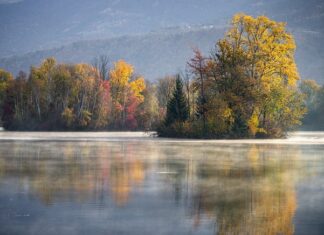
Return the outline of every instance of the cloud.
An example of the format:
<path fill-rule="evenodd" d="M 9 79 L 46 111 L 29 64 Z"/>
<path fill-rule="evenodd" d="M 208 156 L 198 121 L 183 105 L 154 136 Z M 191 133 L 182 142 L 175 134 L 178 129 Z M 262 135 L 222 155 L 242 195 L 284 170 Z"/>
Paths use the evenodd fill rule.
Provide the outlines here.
<path fill-rule="evenodd" d="M 18 3 L 24 1 L 22 0 L 0 0 L 0 5 L 9 4 Z"/>

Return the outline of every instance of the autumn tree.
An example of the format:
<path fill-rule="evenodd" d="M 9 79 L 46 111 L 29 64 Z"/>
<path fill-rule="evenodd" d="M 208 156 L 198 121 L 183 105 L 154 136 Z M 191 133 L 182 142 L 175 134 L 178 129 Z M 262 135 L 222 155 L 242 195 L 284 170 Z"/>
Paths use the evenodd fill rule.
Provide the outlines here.
<path fill-rule="evenodd" d="M 190 126 L 187 130 L 186 136 L 213 138 L 279 137 L 284 136 L 286 132 L 293 129 L 300 121 L 305 112 L 303 97 L 297 88 L 298 74 L 294 56 L 296 46 L 292 35 L 287 31 L 284 23 L 273 21 L 264 16 L 254 17 L 242 14 L 238 14 L 233 17 L 230 27 L 224 38 L 218 41 L 210 56 L 204 56 L 198 49 L 194 49 L 194 57 L 188 62 L 193 78 L 192 85 L 198 94 L 196 105 L 196 117 L 190 121 Z"/>
<path fill-rule="evenodd" d="M 2 69 L 0 69 L 0 126 L 2 126 L 2 120 L 4 117 L 2 116 L 6 115 L 6 112 L 13 112 L 10 110 L 14 107 L 9 107 L 5 102 L 8 95 L 8 91 L 12 83 L 13 79 L 13 78 L 12 74 Z"/>
<path fill-rule="evenodd" d="M 295 47 L 293 36 L 286 31 L 285 24 L 273 21 L 264 16 L 260 16 L 256 18 L 247 15 L 239 14 L 233 17 L 232 24 L 224 39 L 221 39 L 217 44 L 216 51 L 207 66 L 207 75 L 212 82 L 213 96 L 225 103 L 227 115 L 225 115 L 234 120 L 228 123 L 232 125 L 230 135 L 235 136 L 253 136 L 257 135 L 270 136 L 282 136 L 287 131 L 300 123 L 300 119 L 305 111 L 302 104 L 302 98 L 298 92 L 296 85 L 299 77 L 294 59 Z"/>
<path fill-rule="evenodd" d="M 151 128 L 150 122 L 144 119 L 151 117 L 157 119 L 158 111 L 155 89 L 146 89 L 146 84 L 143 77 L 134 75 L 133 66 L 121 60 L 115 63 L 108 75 L 108 61 L 106 57 L 99 57 L 97 67 L 87 64 L 69 64 L 57 63 L 55 58 L 47 58 L 38 66 L 32 66 L 28 75 L 20 72 L 15 81 L 10 74 L 0 69 L 0 111 L 5 120 L 7 129 L 42 130 L 55 130 L 64 129 L 77 130 L 118 129 L 129 130 Z M 145 96 L 149 99 L 145 104 Z"/>
<path fill-rule="evenodd" d="M 185 92 L 186 100 L 187 100 L 188 114 L 188 115 L 190 119 L 191 111 L 191 101 L 193 97 L 192 96 L 191 78 L 191 77 L 188 71 L 187 70 L 185 74 L 182 74 L 183 79 L 183 83 Z"/>
<path fill-rule="evenodd" d="M 194 86 L 197 91 L 198 89 L 199 95 L 197 101 L 197 108 L 196 113 L 198 117 L 202 119 L 203 123 L 203 128 L 205 131 L 206 127 L 206 105 L 207 101 L 206 96 L 206 81 L 207 79 L 206 62 L 208 58 L 204 57 L 200 50 L 198 49 L 194 49 L 194 56 L 188 63 L 188 65 L 195 77 Z"/>
<path fill-rule="evenodd" d="M 234 112 L 235 122 L 239 121 L 247 125 L 249 133 L 253 136 L 259 132 L 271 136 L 281 136 L 298 123 L 304 111 L 301 107 L 301 99 L 298 95 L 296 85 L 299 77 L 294 59 L 294 55 L 296 46 L 292 35 L 286 31 L 285 24 L 273 21 L 264 16 L 260 16 L 256 18 L 247 15 L 239 14 L 233 17 L 232 26 L 224 39 L 218 42 L 218 51 L 217 56 L 220 62 L 221 66 L 226 71 L 220 73 L 223 80 L 235 81 L 229 89 L 233 98 L 238 100 L 230 107 Z M 239 84 L 240 89 L 231 89 Z M 243 108 L 236 109 L 243 106 Z"/>
<path fill-rule="evenodd" d="M 148 81 L 147 83 L 146 81 L 146 87 L 144 91 L 142 93 L 144 97 L 144 101 L 139 105 L 136 111 L 136 119 L 138 123 L 138 125 L 144 129 L 145 130 L 155 130 L 155 129 L 160 121 L 161 122 L 163 118 L 163 115 L 160 115 L 160 109 L 158 100 L 157 95 L 157 85 Z"/>
<path fill-rule="evenodd" d="M 114 67 L 110 71 L 110 79 L 111 93 L 113 105 L 114 124 L 115 128 L 126 128 L 126 120 L 128 123 L 132 122 L 131 128 L 136 128 L 137 124 L 135 119 L 135 113 L 136 107 L 144 101 L 144 97 L 142 93 L 146 87 L 145 82 L 143 77 L 134 77 L 134 70 L 133 66 L 129 64 L 122 60 L 120 60 L 114 64 Z"/>
<path fill-rule="evenodd" d="M 15 105 L 14 106 L 14 118 L 16 122 L 16 125 L 21 126 L 23 126 L 25 122 L 29 120 L 30 118 L 30 109 L 28 100 L 30 96 L 30 90 L 28 86 L 27 79 L 27 74 L 22 71 L 20 71 L 13 84 L 12 88 L 12 92 Z"/>
<path fill-rule="evenodd" d="M 97 71 L 98 75 L 99 75 L 100 79 L 104 80 L 108 80 L 109 76 L 109 57 L 106 55 L 101 55 L 99 56 L 94 58 L 92 65 Z"/>
<path fill-rule="evenodd" d="M 159 111 L 162 116 L 165 116 L 167 104 L 173 93 L 174 88 L 175 86 L 175 82 L 176 78 L 173 76 L 166 76 L 157 80 L 157 97 L 159 105 L 159 106 L 161 110 Z"/>
<path fill-rule="evenodd" d="M 49 109 L 51 108 L 51 104 L 53 100 L 53 91 L 52 87 L 53 83 L 52 74 L 54 68 L 56 64 L 56 60 L 53 58 L 46 58 L 43 62 L 39 67 L 31 67 L 31 69 L 29 77 L 29 81 L 31 89 L 33 102 L 35 113 L 39 121 L 46 119 L 49 114 Z"/>

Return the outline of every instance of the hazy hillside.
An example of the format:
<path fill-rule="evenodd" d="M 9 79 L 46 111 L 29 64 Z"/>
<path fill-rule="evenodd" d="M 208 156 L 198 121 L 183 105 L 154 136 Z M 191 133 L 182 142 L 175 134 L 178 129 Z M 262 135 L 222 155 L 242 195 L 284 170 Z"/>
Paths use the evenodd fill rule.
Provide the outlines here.
<path fill-rule="evenodd" d="M 240 1 L 240 3 L 231 3 L 225 0 L 120 0 L 44 0 L 0 0 L 0 27 L 1 31 L 0 44 L 0 57 L 28 52 L 66 44 L 67 42 L 71 42 L 83 40 L 96 39 L 142 33 L 146 33 L 157 30 L 161 28 L 194 24 L 212 23 L 215 22 L 220 23 L 220 19 L 228 20 L 234 12 L 247 10 L 251 4 L 247 4 L 247 0 Z"/>
<path fill-rule="evenodd" d="M 276 20 L 287 21 L 291 27 L 300 27 L 315 31 L 323 31 L 324 16 L 323 12 L 324 4 L 323 0 L 244 0 L 235 1 L 219 0 L 95 0 L 0 0 L 0 57 L 13 55 L 60 46 L 68 43 L 82 40 L 97 39 L 142 33 L 146 33 L 168 27 L 181 26 L 196 24 L 203 24 L 224 25 L 236 12 L 243 12 L 254 15 L 264 14 Z"/>
<path fill-rule="evenodd" d="M 29 69 L 30 64 L 39 64 L 41 60 L 52 55 L 62 62 L 90 62 L 97 56 L 103 54 L 108 55 L 112 62 L 121 58 L 133 64 L 138 72 L 142 73 L 147 79 L 154 79 L 163 75 L 177 72 L 178 69 L 183 69 L 187 61 L 192 55 L 192 48 L 198 47 L 207 53 L 213 47 L 214 43 L 223 33 L 225 29 L 209 28 L 200 28 L 195 30 L 183 30 L 180 32 L 172 32 L 152 33 L 140 36 L 125 36 L 112 39 L 102 40 L 96 40 L 79 42 L 55 49 L 39 51 L 20 56 L 12 57 L 0 60 L 0 66 L 16 73 L 21 69 L 25 70 Z"/>
<path fill-rule="evenodd" d="M 125 36 L 111 39 L 101 40 L 92 40 L 73 43 L 56 49 L 44 50 L 26 54 L 21 56 L 15 56 L 3 59 L 0 59 L 0 66 L 12 72 L 16 73 L 20 70 L 28 71 L 30 64 L 37 65 L 46 57 L 54 56 L 61 62 L 90 62 L 97 56 L 101 54 L 108 55 L 112 62 L 119 59 L 124 59 L 135 65 L 137 71 L 144 75 L 148 79 L 153 80 L 166 74 L 172 74 L 184 68 L 187 60 L 192 56 L 192 49 L 196 47 L 200 48 L 203 52 L 208 53 L 213 47 L 217 39 L 223 36 L 226 28 L 219 28 L 211 26 L 200 26 L 202 27 L 187 29 L 177 29 L 137 36 Z M 298 47 L 296 58 L 302 78 L 313 78 L 324 84 L 324 50 L 320 43 L 324 40 L 323 34 L 300 31 L 295 31 L 295 35 Z"/>
<path fill-rule="evenodd" d="M 39 64 L 41 60 L 49 56 L 54 56 L 63 62 L 90 62 L 96 56 L 100 54 L 106 54 L 113 60 L 123 58 L 136 66 L 138 71 L 152 79 L 169 73 L 173 73 L 184 67 L 186 61 L 191 55 L 191 48 L 197 46 L 207 53 L 218 38 L 223 35 L 227 24 L 234 13 L 243 12 L 254 15 L 264 14 L 275 20 L 287 22 L 289 30 L 295 35 L 298 48 L 297 53 L 297 60 L 302 78 L 311 78 L 324 82 L 324 51 L 322 44 L 324 37 L 324 0 L 274 0 L 270 1 L 262 0 L 246 0 L 236 1 L 214 0 L 95 0 L 0 0 L 0 28 L 1 32 L 0 43 L 0 66 L 15 73 L 19 70 L 27 70 L 31 64 Z"/>

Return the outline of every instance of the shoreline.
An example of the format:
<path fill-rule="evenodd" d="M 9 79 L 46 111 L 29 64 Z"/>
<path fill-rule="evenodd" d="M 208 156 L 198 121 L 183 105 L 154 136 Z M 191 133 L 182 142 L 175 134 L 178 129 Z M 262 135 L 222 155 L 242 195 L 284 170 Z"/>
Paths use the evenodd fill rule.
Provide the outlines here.
<path fill-rule="evenodd" d="M 281 139 L 189 139 L 156 137 L 154 132 L 20 132 L 4 131 L 0 133 L 0 142 L 10 142 L 14 141 L 33 142 L 100 142 L 150 142 L 173 143 L 185 143 L 193 144 L 197 143 L 216 144 L 232 144 L 236 145 L 247 144 L 274 144 L 317 145 L 324 145 L 324 132 L 289 132 L 287 138 Z"/>

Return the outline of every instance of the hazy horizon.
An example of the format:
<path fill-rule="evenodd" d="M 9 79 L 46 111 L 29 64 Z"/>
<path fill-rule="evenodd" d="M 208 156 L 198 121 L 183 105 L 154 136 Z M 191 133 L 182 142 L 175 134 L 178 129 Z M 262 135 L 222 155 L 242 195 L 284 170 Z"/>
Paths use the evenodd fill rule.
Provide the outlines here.
<path fill-rule="evenodd" d="M 324 60 L 324 53 L 320 46 L 324 36 L 323 26 L 324 18 L 324 2 L 319 0 L 305 1 L 280 0 L 282 1 L 244 0 L 235 2 L 221 0 L 159 1 L 141 0 L 136 2 L 128 0 L 97 1 L 81 0 L 60 0 L 56 1 L 42 0 L 1 0 L 0 5 L 0 27 L 2 34 L 0 41 L 0 66 L 16 74 L 20 70 L 27 70 L 31 64 L 39 64 L 46 56 L 56 56 L 60 62 L 76 63 L 81 62 L 89 62 L 100 53 L 106 54 L 113 60 L 124 58 L 135 65 L 138 71 L 150 80 L 169 74 L 175 73 L 179 70 L 184 69 L 185 61 L 191 54 L 191 47 L 196 46 L 206 53 L 210 50 L 212 42 L 216 42 L 224 33 L 229 22 L 234 14 L 241 12 L 255 16 L 260 15 L 265 15 L 277 21 L 287 22 L 288 29 L 295 37 L 297 44 L 297 53 L 296 57 L 302 79 L 314 79 L 321 83 L 323 82 L 323 69 L 321 65 Z M 183 46 L 183 52 L 171 59 L 171 63 L 166 62 L 166 58 L 162 58 L 150 68 L 145 68 L 142 61 L 149 61 L 153 55 L 161 51 L 167 51 L 162 42 L 175 43 L 179 37 L 186 42 Z M 140 34 L 145 36 L 140 41 L 147 40 L 152 46 L 149 53 L 139 50 L 142 46 L 133 36 Z M 115 48 L 111 38 L 122 37 L 126 38 L 120 47 L 128 47 L 124 50 Z M 86 48 L 87 54 L 78 53 L 80 47 Z M 104 40 L 99 46 L 98 40 Z M 152 31 L 156 36 L 152 38 Z M 201 44 L 199 38 L 203 38 Z"/>

